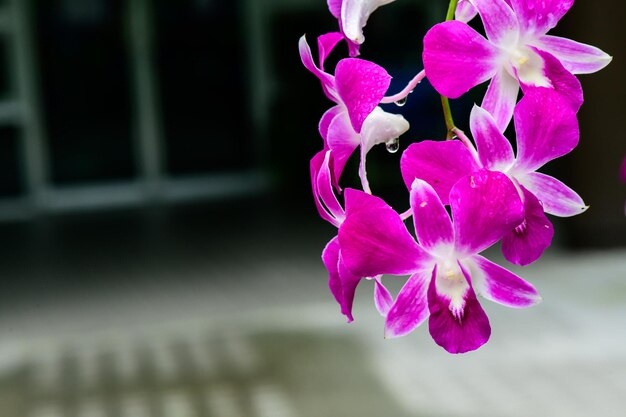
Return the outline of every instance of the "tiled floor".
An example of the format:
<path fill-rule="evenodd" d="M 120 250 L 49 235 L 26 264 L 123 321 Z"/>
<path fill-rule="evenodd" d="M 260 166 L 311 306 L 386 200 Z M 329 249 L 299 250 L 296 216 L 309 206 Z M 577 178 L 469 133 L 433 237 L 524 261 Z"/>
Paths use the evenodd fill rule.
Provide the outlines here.
<path fill-rule="evenodd" d="M 347 325 L 328 294 L 319 252 L 333 230 L 320 222 L 308 223 L 281 213 L 219 216 L 223 210 L 176 213 L 93 215 L 2 229 L 12 245 L 0 253 L 0 269 L 6 285 L 0 300 L 0 416 L 5 417 L 351 417 L 490 416 L 626 416 L 626 250 L 568 253 L 552 250 L 537 265 L 514 269 L 538 287 L 545 300 L 530 310 L 512 310 L 483 301 L 493 327 L 492 340 L 479 351 L 461 356 L 448 355 L 433 343 L 425 326 L 402 339 L 386 340 L 382 338 L 382 319 L 373 308 L 370 282 L 364 283 L 357 293 L 354 323 Z M 402 279 L 385 278 L 393 292 L 399 290 Z M 496 250 L 489 255 L 500 261 Z"/>

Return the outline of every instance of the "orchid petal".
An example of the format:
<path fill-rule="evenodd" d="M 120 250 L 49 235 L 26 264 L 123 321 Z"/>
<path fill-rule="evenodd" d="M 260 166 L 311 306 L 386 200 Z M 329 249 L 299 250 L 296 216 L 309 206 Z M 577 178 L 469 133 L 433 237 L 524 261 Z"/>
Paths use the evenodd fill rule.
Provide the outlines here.
<path fill-rule="evenodd" d="M 350 40 L 358 44 L 362 44 L 364 42 L 363 29 L 371 13 L 381 6 L 390 3 L 395 0 L 344 0 L 341 10 L 341 19 L 345 36 Z"/>
<path fill-rule="evenodd" d="M 460 179 L 452 188 L 450 192 L 450 203 L 454 227 L 457 253 L 469 255 L 478 253 L 492 245 L 508 232 L 521 223 L 523 219 L 524 209 L 517 190 L 511 180 L 504 173 L 481 170 Z"/>
<path fill-rule="evenodd" d="M 536 304 L 541 301 L 541 297 L 537 291 L 532 285 L 513 273 L 479 255 L 476 255 L 471 258 L 476 267 L 471 268 L 472 274 L 472 281 L 477 292 L 485 298 L 489 300 L 509 307 L 518 308 L 528 307 Z"/>
<path fill-rule="evenodd" d="M 338 114 L 329 125 L 327 137 L 328 148 L 332 151 L 333 163 L 333 173 L 336 183 L 340 179 L 346 163 L 349 158 L 360 143 L 360 137 L 353 129 L 346 111 Z"/>
<path fill-rule="evenodd" d="M 567 186 L 555 178 L 541 173 L 532 172 L 518 178 L 518 181 L 538 198 L 542 205 L 545 212 L 560 217 L 567 217 L 579 214 L 585 211 L 588 207 L 577 193 Z"/>
<path fill-rule="evenodd" d="M 458 179 L 481 168 L 470 150 L 458 140 L 441 142 L 437 141 L 424 141 L 412 144 L 404 151 L 400 163 L 402 174 L 407 189 L 411 189 L 414 179 L 419 178 L 430 184 L 436 192 L 444 205 L 449 204 L 449 192 Z"/>
<path fill-rule="evenodd" d="M 428 285 L 432 278 L 435 271 L 431 268 L 413 274 L 407 281 L 398 295 L 396 301 L 388 312 L 385 327 L 385 337 L 390 338 L 403 336 L 409 333 L 425 321 L 429 314 L 427 297 Z"/>
<path fill-rule="evenodd" d="M 390 84 L 391 76 L 381 67 L 371 62 L 356 58 L 347 58 L 341 60 L 337 65 L 335 71 L 335 80 L 338 93 L 347 108 L 351 123 L 356 132 L 360 133 L 364 121 L 380 102 L 388 88 Z"/>
<path fill-rule="evenodd" d="M 549 80 L 549 86 L 561 95 L 570 105 L 575 112 L 579 110 L 583 102 L 583 93 L 581 84 L 578 78 L 565 69 L 559 60 L 547 52 L 534 48 L 530 48 L 535 51 L 538 56 L 543 60 L 542 71 L 545 78 Z M 523 90 L 525 94 L 529 87 L 533 87 L 533 84 L 524 83 L 521 79 L 520 82 Z M 534 85 L 540 87 L 543 85 Z"/>
<path fill-rule="evenodd" d="M 516 15 L 510 6 L 503 0 L 471 0 L 481 17 L 487 38 L 495 44 L 504 48 L 508 48 L 517 44 L 520 36 L 520 24 Z"/>
<path fill-rule="evenodd" d="M 351 270 L 347 268 L 343 259 L 343 252 L 340 250 L 339 255 L 338 270 L 341 283 L 342 293 L 342 299 L 340 303 L 342 313 L 348 318 L 348 322 L 354 321 L 353 320 L 352 310 L 356 289 L 362 278 L 362 276 L 353 274 Z"/>
<path fill-rule="evenodd" d="M 500 70 L 492 79 L 489 84 L 487 91 L 483 99 L 481 106 L 493 116 L 500 131 L 504 132 L 511 120 L 518 95 L 519 89 L 519 82 L 514 78 L 505 70 Z"/>
<path fill-rule="evenodd" d="M 570 39 L 555 36 L 545 35 L 538 39 L 535 46 L 546 51 L 556 57 L 568 71 L 574 74 L 589 74 L 599 71 L 611 62 L 612 57 L 600 49 L 593 46 L 577 42 Z"/>
<path fill-rule="evenodd" d="M 361 133 L 361 156 L 359 170 L 359 175 L 363 184 L 368 187 L 366 167 L 366 156 L 373 146 L 380 144 L 399 137 L 409 129 L 410 125 L 402 115 L 394 114 L 383 111 L 381 107 L 376 107 L 364 121 Z"/>
<path fill-rule="evenodd" d="M 497 62 L 500 54 L 499 50 L 473 29 L 464 23 L 456 21 L 448 21 L 436 25 L 429 30 L 424 38 L 423 62 L 428 80 L 439 93 L 450 98 L 457 98 L 473 87 L 490 79 L 496 72 L 499 66 Z"/>
<path fill-rule="evenodd" d="M 571 151 L 578 144 L 579 136 L 578 120 L 574 111 L 569 104 L 554 90 L 542 88 L 528 90 L 515 108 L 514 120 L 517 137 L 517 160 L 516 165 L 517 169 L 527 172 L 534 171 L 546 163 Z"/>
<path fill-rule="evenodd" d="M 444 206 L 433 188 L 427 182 L 415 178 L 411 190 L 410 198 L 414 224 L 417 238 L 422 247 L 432 254 L 439 254 L 441 251 L 443 255 L 450 251 L 454 243 L 454 234 L 451 220 Z"/>
<path fill-rule="evenodd" d="M 472 110 L 470 116 L 470 128 L 476 144 L 481 163 L 487 169 L 499 171 L 506 171 L 515 161 L 512 146 L 502 133 L 491 114 L 484 109 L 475 105 Z"/>
<path fill-rule="evenodd" d="M 524 198 L 524 204 L 525 216 L 523 222 L 503 237 L 502 242 L 502 252 L 506 260 L 514 264 L 525 266 L 537 260 L 550 245 L 554 234 L 553 226 L 544 214 L 544 209 L 536 197 L 530 192 L 522 187 Z"/>
<path fill-rule="evenodd" d="M 332 182 L 332 176 L 330 170 L 330 165 L 331 151 L 327 151 L 323 162 L 319 170 L 317 178 L 317 190 L 321 201 L 327 209 L 330 214 L 340 223 L 345 219 L 345 213 L 333 191 Z"/>
<path fill-rule="evenodd" d="M 491 331 L 488 318 L 477 299 L 469 279 L 463 271 L 465 283 L 459 282 L 460 287 L 454 290 L 461 290 L 462 306 L 460 311 L 452 311 L 451 306 L 451 300 L 445 287 L 446 283 L 444 278 L 431 279 L 428 291 L 428 306 L 430 314 L 429 323 L 429 331 L 435 342 L 451 354 L 463 353 L 477 349 L 488 341 Z"/>
<path fill-rule="evenodd" d="M 329 279 L 328 284 L 331 292 L 337 302 L 341 307 L 341 311 L 345 314 L 343 310 L 344 299 L 342 285 L 338 270 L 339 256 L 339 244 L 338 237 L 336 236 L 328 242 L 322 253 L 322 260 L 329 274 Z M 353 320 L 349 315 L 348 320 L 349 322 Z"/>
<path fill-rule="evenodd" d="M 327 4 L 330 12 L 335 18 L 340 19 L 341 15 L 341 11 L 342 5 L 343 0 L 327 0 Z"/>
<path fill-rule="evenodd" d="M 511 4 L 519 19 L 522 29 L 525 33 L 537 35 L 542 35 L 556 26 L 558 22 L 573 5 L 574 0 L 511 0 Z"/>
<path fill-rule="evenodd" d="M 327 139 L 329 127 L 333 119 L 340 113 L 345 109 L 340 105 L 336 105 L 327 110 L 322 116 L 319 123 L 318 128 L 320 134 L 324 141 L 324 148 L 328 149 Z"/>
<path fill-rule="evenodd" d="M 346 265 L 355 275 L 364 276 L 374 276 L 382 274 L 403 275 L 412 273 L 420 269 L 422 263 L 431 258 L 414 240 L 407 230 L 399 215 L 381 199 L 357 190 L 345 189 L 346 218 L 339 230 L 339 238 L 342 251 L 342 257 Z"/>
<path fill-rule="evenodd" d="M 322 150 L 313 157 L 310 162 L 310 172 L 312 189 L 315 205 L 320 216 L 323 219 L 334 225 L 335 227 L 339 227 L 341 221 L 329 212 L 328 208 L 322 204 L 318 182 L 319 173 L 322 169 L 326 155 L 326 151 Z"/>
<path fill-rule="evenodd" d="M 338 102 L 334 86 L 335 82 L 334 77 L 318 68 L 313 59 L 312 53 L 304 35 L 299 39 L 299 51 L 301 60 L 304 66 L 321 81 L 323 90 L 327 97 L 334 102 Z"/>
<path fill-rule="evenodd" d="M 384 317 L 386 317 L 394 302 L 393 298 L 387 289 L 382 283 L 380 278 L 374 278 L 375 285 L 374 294 L 374 299 L 375 305 L 379 313 Z"/>
<path fill-rule="evenodd" d="M 324 65 L 325 61 L 328 56 L 339 42 L 343 39 L 343 35 L 339 32 L 331 32 L 319 36 L 317 40 L 318 44 L 319 64 L 320 69 L 324 70 Z"/>
<path fill-rule="evenodd" d="M 466 23 L 472 20 L 478 13 L 476 9 L 469 0 L 458 0 L 457 7 L 455 11 L 455 20 Z"/>

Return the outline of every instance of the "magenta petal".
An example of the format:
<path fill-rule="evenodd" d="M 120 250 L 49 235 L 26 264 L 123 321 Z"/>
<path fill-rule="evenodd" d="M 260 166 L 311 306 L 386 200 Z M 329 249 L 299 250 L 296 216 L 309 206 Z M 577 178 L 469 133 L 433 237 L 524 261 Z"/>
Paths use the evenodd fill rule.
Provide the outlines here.
<path fill-rule="evenodd" d="M 497 49 L 476 31 L 464 23 L 456 21 L 449 21 L 436 25 L 428 31 L 424 38 L 423 60 L 427 78 L 436 90 L 445 97 L 457 98 L 473 87 L 486 81 L 494 75 L 498 68 L 497 60 L 499 53 Z"/>
<path fill-rule="evenodd" d="M 324 70 L 324 63 L 329 54 L 330 54 L 337 44 L 337 43 L 343 39 L 343 35 L 338 32 L 331 32 L 322 35 L 318 37 L 318 43 L 319 65 L 320 69 Z"/>
<path fill-rule="evenodd" d="M 611 62 L 612 57 L 601 50 L 593 46 L 577 42 L 570 39 L 555 36 L 545 35 L 538 39 L 535 46 L 542 50 L 546 51 L 557 58 L 566 69 L 573 74 L 586 74 L 593 73 L 602 69 Z"/>
<path fill-rule="evenodd" d="M 543 73 L 549 79 L 553 89 L 559 93 L 565 100 L 569 102 L 573 110 L 577 112 L 580 108 L 584 100 L 582 88 L 580 81 L 573 74 L 566 70 L 559 60 L 548 52 L 533 48 L 536 53 L 543 59 L 544 63 Z M 527 88 L 524 88 L 524 93 L 526 93 Z"/>
<path fill-rule="evenodd" d="M 349 158 L 360 143 L 360 137 L 353 129 L 347 114 L 345 111 L 337 114 L 330 124 L 328 129 L 327 138 L 327 143 L 329 148 L 332 152 L 333 164 L 333 174 L 336 182 L 340 179 L 346 163 Z"/>
<path fill-rule="evenodd" d="M 320 120 L 318 127 L 319 132 L 324 141 L 324 148 L 328 149 L 327 137 L 328 135 L 328 130 L 333 119 L 340 113 L 344 110 L 342 106 L 336 105 L 327 110 L 323 115 Z"/>
<path fill-rule="evenodd" d="M 498 45 L 504 47 L 510 47 L 517 44 L 520 34 L 520 24 L 516 15 L 507 2 L 503 0 L 472 0 L 472 3 L 478 11 L 481 17 L 485 31 L 489 40 Z"/>
<path fill-rule="evenodd" d="M 560 217 L 567 217 L 579 214 L 585 211 L 588 207 L 577 193 L 567 186 L 555 178 L 541 173 L 532 172 L 518 178 L 522 185 L 535 195 L 541 203 L 545 212 Z"/>
<path fill-rule="evenodd" d="M 404 151 L 400 163 L 403 179 L 408 190 L 411 190 L 414 179 L 419 178 L 430 184 L 436 192 L 444 205 L 449 203 L 449 192 L 458 179 L 481 168 L 471 151 L 461 141 L 424 141 L 412 144 Z"/>
<path fill-rule="evenodd" d="M 362 278 L 362 276 L 353 274 L 346 266 L 343 257 L 343 252 L 340 250 L 339 255 L 338 270 L 341 284 L 342 296 L 340 303 L 342 313 L 348 318 L 348 322 L 354 321 L 353 320 L 352 310 L 356 289 Z"/>
<path fill-rule="evenodd" d="M 527 33 L 538 35 L 542 35 L 556 26 L 558 22 L 568 10 L 572 7 L 574 0 L 510 0 L 512 6 L 519 19 L 523 31 Z"/>
<path fill-rule="evenodd" d="M 444 295 L 440 294 L 437 289 L 437 279 L 431 279 L 428 291 L 428 307 L 430 312 L 429 325 L 429 331 L 435 342 L 451 354 L 463 353 L 477 349 L 487 342 L 491 333 L 489 321 L 476 296 L 470 284 L 463 295 L 464 305 L 460 316 L 454 315 L 450 308 L 450 299 Z M 470 280 L 466 278 L 469 284 Z"/>
<path fill-rule="evenodd" d="M 427 269 L 412 275 L 405 284 L 398 295 L 396 301 L 388 312 L 385 327 L 385 337 L 388 338 L 404 336 L 412 331 L 423 322 L 427 318 L 429 314 L 427 294 L 428 285 L 433 276 L 434 269 Z"/>
<path fill-rule="evenodd" d="M 438 250 L 445 251 L 446 248 L 451 248 L 454 243 L 454 234 L 451 220 L 443 204 L 433 188 L 426 182 L 419 179 L 415 179 L 411 189 L 410 199 L 416 235 L 420 244 L 431 253 L 438 253 Z"/>
<path fill-rule="evenodd" d="M 340 19 L 341 15 L 341 11 L 342 5 L 343 0 L 327 0 L 327 4 L 330 12 L 335 18 Z"/>
<path fill-rule="evenodd" d="M 503 237 L 502 242 L 502 252 L 506 260 L 514 264 L 525 266 L 537 260 L 550 245 L 554 234 L 553 226 L 544 214 L 544 209 L 536 197 L 530 192 L 522 187 L 524 198 L 525 217 L 522 223 Z"/>
<path fill-rule="evenodd" d="M 457 7 L 455 11 L 455 19 L 464 23 L 466 23 L 473 19 L 476 16 L 477 12 L 476 8 L 473 6 L 469 0 L 458 0 Z"/>
<path fill-rule="evenodd" d="M 482 107 L 493 116 L 500 131 L 504 132 L 512 117 L 519 91 L 519 84 L 517 80 L 510 75 L 507 71 L 503 69 L 498 72 L 493 78 L 489 84 L 487 91 L 482 102 Z"/>
<path fill-rule="evenodd" d="M 336 94 L 334 90 L 334 77 L 318 68 L 313 59 L 312 53 L 304 35 L 299 39 L 299 52 L 303 65 L 321 81 L 324 92 L 330 100 L 337 102 Z"/>
<path fill-rule="evenodd" d="M 355 275 L 372 277 L 382 274 L 404 275 L 412 273 L 419 269 L 424 261 L 431 257 L 419 247 L 407 230 L 399 215 L 381 199 L 357 190 L 345 189 L 346 218 L 339 230 L 339 238 L 342 251 L 342 257 L 346 265 Z"/>
<path fill-rule="evenodd" d="M 339 227 L 341 221 L 331 214 L 326 206 L 322 204 L 318 182 L 318 178 L 326 157 L 327 151 L 322 150 L 313 157 L 310 162 L 310 171 L 312 191 L 316 207 L 321 218 L 327 221 L 337 227 Z"/>
<path fill-rule="evenodd" d="M 379 313 L 384 317 L 386 317 L 394 302 L 393 298 L 381 281 L 379 277 L 374 279 L 375 284 L 374 295 L 374 299 L 375 305 Z"/>
<path fill-rule="evenodd" d="M 328 242 L 322 253 L 322 260 L 329 274 L 329 279 L 328 283 L 330 291 L 339 305 L 343 305 L 343 290 L 338 268 L 339 256 L 339 244 L 338 237 L 336 236 Z M 348 321 L 352 321 L 351 316 Z M 342 314 L 343 312 L 343 307 L 342 308 Z"/>
<path fill-rule="evenodd" d="M 509 307 L 518 308 L 528 307 L 536 304 L 541 301 L 541 297 L 534 286 L 506 269 L 494 263 L 479 255 L 474 255 L 471 260 L 476 264 L 476 268 L 472 268 L 472 281 L 477 292 L 485 298 L 489 300 Z"/>
<path fill-rule="evenodd" d="M 534 88 L 526 92 L 515 109 L 514 120 L 517 137 L 517 158 L 516 167 L 523 171 L 529 172 L 534 171 L 546 163 L 571 151 L 578 144 L 579 136 L 578 120 L 575 112 L 565 100 L 554 90 L 545 88 Z"/>
<path fill-rule="evenodd" d="M 476 144 L 480 160 L 484 167 L 488 169 L 500 171 L 506 171 L 515 162 L 512 146 L 502 133 L 496 122 L 490 113 L 478 106 L 474 106 L 470 115 L 470 128 Z"/>
<path fill-rule="evenodd" d="M 322 204 L 326 207 L 327 211 L 340 223 L 344 220 L 345 214 L 333 190 L 332 182 L 332 178 L 330 170 L 330 165 L 331 151 L 327 151 L 324 160 L 319 169 L 317 177 L 317 191 Z"/>
<path fill-rule="evenodd" d="M 523 204 L 515 187 L 511 180 L 504 173 L 481 170 L 460 179 L 452 188 L 450 194 L 450 203 L 454 227 L 457 253 L 469 255 L 478 253 L 492 245 L 507 233 L 522 222 L 524 213 Z"/>
<path fill-rule="evenodd" d="M 347 58 L 341 60 L 337 65 L 335 72 L 335 80 L 337 91 L 347 108 L 351 123 L 356 132 L 360 133 L 363 123 L 367 117 L 381 101 L 390 84 L 391 76 L 381 67 L 371 62 L 356 58 Z"/>

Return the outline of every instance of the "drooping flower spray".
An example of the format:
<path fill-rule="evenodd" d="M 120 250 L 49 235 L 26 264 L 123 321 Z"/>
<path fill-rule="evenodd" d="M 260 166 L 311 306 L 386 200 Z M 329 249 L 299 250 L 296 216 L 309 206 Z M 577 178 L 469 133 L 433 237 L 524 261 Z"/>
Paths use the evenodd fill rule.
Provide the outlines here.
<path fill-rule="evenodd" d="M 416 70 L 416 75 L 402 91 L 386 96 L 391 76 L 383 67 L 359 57 L 367 20 L 376 9 L 394 0 L 327 0 L 330 13 L 337 19 L 339 31 L 318 36 L 316 60 L 304 36 L 300 39 L 299 50 L 303 65 L 319 79 L 323 92 L 332 103 L 319 122 L 321 149 L 310 162 L 311 183 L 316 207 L 321 217 L 336 227 L 339 233 L 325 246 L 321 257 L 328 271 L 329 289 L 349 322 L 353 320 L 352 306 L 357 286 L 363 278 L 374 281 L 374 304 L 385 320 L 385 337 L 404 336 L 428 319 L 429 331 L 436 343 L 452 354 L 475 350 L 488 341 L 491 333 L 490 323 L 476 296 L 514 308 L 533 306 L 542 299 L 532 284 L 479 254 L 500 240 L 505 260 L 522 266 L 537 261 L 550 245 L 555 231 L 546 214 L 563 217 L 573 216 L 588 209 L 581 196 L 559 180 L 537 171 L 545 164 L 572 151 L 579 144 L 578 111 L 583 102 L 582 87 L 576 75 L 596 72 L 611 62 L 611 57 L 596 47 L 547 34 L 573 5 L 573 0 L 450 0 L 446 21 L 433 26 L 423 37 L 423 71 Z M 400 214 L 373 193 L 367 177 L 366 156 L 373 146 L 384 144 L 391 153 L 398 149 L 398 138 L 410 128 L 405 117 L 383 111 L 381 103 L 402 103 L 425 76 L 440 95 L 447 130 L 444 141 L 420 138 L 403 152 L 399 168 L 406 186 L 409 211 Z M 475 105 L 468 117 L 473 142 L 455 125 L 449 102 L 488 80 L 488 88 L 480 105 Z M 360 158 L 358 173 L 362 190 L 340 188 L 340 181 L 347 161 L 357 148 Z M 340 60 L 332 72 L 324 68 L 325 60 L 340 42 L 347 43 L 349 56 Z M 382 284 L 384 274 L 409 277 L 395 298 Z M 503 134 L 513 119 L 517 152 Z M 483 23 L 484 36 L 466 24 L 478 15 Z M 411 216 L 415 238 L 403 222 Z"/>

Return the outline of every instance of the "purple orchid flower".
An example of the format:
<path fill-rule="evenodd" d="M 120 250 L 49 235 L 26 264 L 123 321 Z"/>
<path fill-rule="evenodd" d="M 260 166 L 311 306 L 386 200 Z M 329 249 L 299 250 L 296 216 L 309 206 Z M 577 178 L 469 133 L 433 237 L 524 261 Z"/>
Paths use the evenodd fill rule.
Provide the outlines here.
<path fill-rule="evenodd" d="M 347 160 L 359 145 L 361 149 L 359 173 L 364 190 L 370 192 L 366 169 L 366 155 L 373 146 L 395 140 L 409 129 L 409 123 L 400 115 L 385 112 L 379 106 L 389 86 L 391 77 L 383 68 L 371 62 L 356 58 L 341 59 L 337 64 L 334 75 L 324 72 L 323 65 L 327 56 L 342 38 L 340 33 L 329 33 L 318 38 L 319 68 L 314 62 L 311 51 L 304 36 L 300 39 L 299 46 L 301 59 L 306 68 L 319 78 L 325 93 L 336 105 L 325 112 L 320 121 L 319 130 L 324 142 L 324 148 L 332 150 L 333 166 L 333 177 L 337 186 Z"/>
<path fill-rule="evenodd" d="M 327 244 L 322 253 L 322 260 L 329 274 L 329 289 L 340 307 L 341 311 L 347 318 L 349 323 L 353 321 L 352 308 L 355 291 L 362 278 L 369 279 L 375 281 L 374 292 L 374 300 L 376 308 L 382 316 L 386 316 L 393 302 L 392 296 L 382 283 L 380 275 L 372 277 L 362 277 L 354 274 L 346 268 L 343 262 L 338 237 L 334 236 Z M 346 217 L 346 213 L 339 202 L 333 190 L 330 165 L 331 159 L 331 150 L 321 150 L 310 161 L 310 171 L 315 205 L 321 217 L 336 227 L 340 227 Z M 346 209 L 349 214 L 354 205 L 346 204 Z"/>
<path fill-rule="evenodd" d="M 439 93 L 450 98 L 457 98 L 473 87 L 491 79 L 481 106 L 493 115 L 500 130 L 504 131 L 511 118 L 520 86 L 524 90 L 528 87 L 546 87 L 555 89 L 567 99 L 575 110 L 579 109 L 583 99 L 581 84 L 573 74 L 583 74 L 596 72 L 606 66 L 613 59 L 598 48 L 571 40 L 546 34 L 573 5 L 573 0 L 510 0 L 510 5 L 504 0 L 470 0 L 480 15 L 487 35 L 487 40 L 465 23 L 458 21 L 449 21 L 434 26 L 425 36 L 423 58 L 428 79 Z"/>
<path fill-rule="evenodd" d="M 459 141 L 436 142 L 428 141 L 413 144 L 406 149 L 401 160 L 401 169 L 405 185 L 409 188 L 415 178 L 420 178 L 432 185 L 444 203 L 448 204 L 448 194 L 457 180 L 477 170 L 486 169 L 506 174 L 514 186 L 518 189 L 524 203 L 524 221 L 511 230 L 503 237 L 502 250 L 506 260 L 519 265 L 526 265 L 538 259 L 551 242 L 555 230 L 543 212 L 562 217 L 572 216 L 585 211 L 587 207 L 579 195 L 557 179 L 535 171 L 546 163 L 573 150 L 579 141 L 578 123 L 575 112 L 559 94 L 548 88 L 539 88 L 528 91 L 515 108 L 514 123 L 517 139 L 517 155 L 516 159 L 509 141 L 502 134 L 493 117 L 481 107 L 475 106 L 470 114 L 470 128 L 477 146 L 477 152 L 469 142 L 465 145 Z"/>
<path fill-rule="evenodd" d="M 340 30 L 345 39 L 348 44 L 350 57 L 358 56 L 360 52 L 360 45 L 365 41 L 363 30 L 371 13 L 379 7 L 390 3 L 396 0 L 327 0 L 328 7 L 332 15 L 338 19 Z"/>
<path fill-rule="evenodd" d="M 404 275 L 411 274 L 386 317 L 385 337 L 405 336 L 429 317 L 429 331 L 436 343 L 451 353 L 461 353 L 477 349 L 489 340 L 491 330 L 488 319 L 476 297 L 477 293 L 488 299 L 510 307 L 526 307 L 536 303 L 541 299 L 533 286 L 509 271 L 491 262 L 478 254 L 492 245 L 523 220 L 523 206 L 516 189 L 503 173 L 480 170 L 458 181 L 449 194 L 453 222 L 434 189 L 427 182 L 417 179 L 413 180 L 410 197 L 415 231 L 419 244 L 411 236 L 399 215 L 381 199 L 349 188 L 345 193 L 346 203 L 352 206 L 339 230 L 339 240 L 344 264 L 355 274 L 368 276 L 380 274 Z"/>

